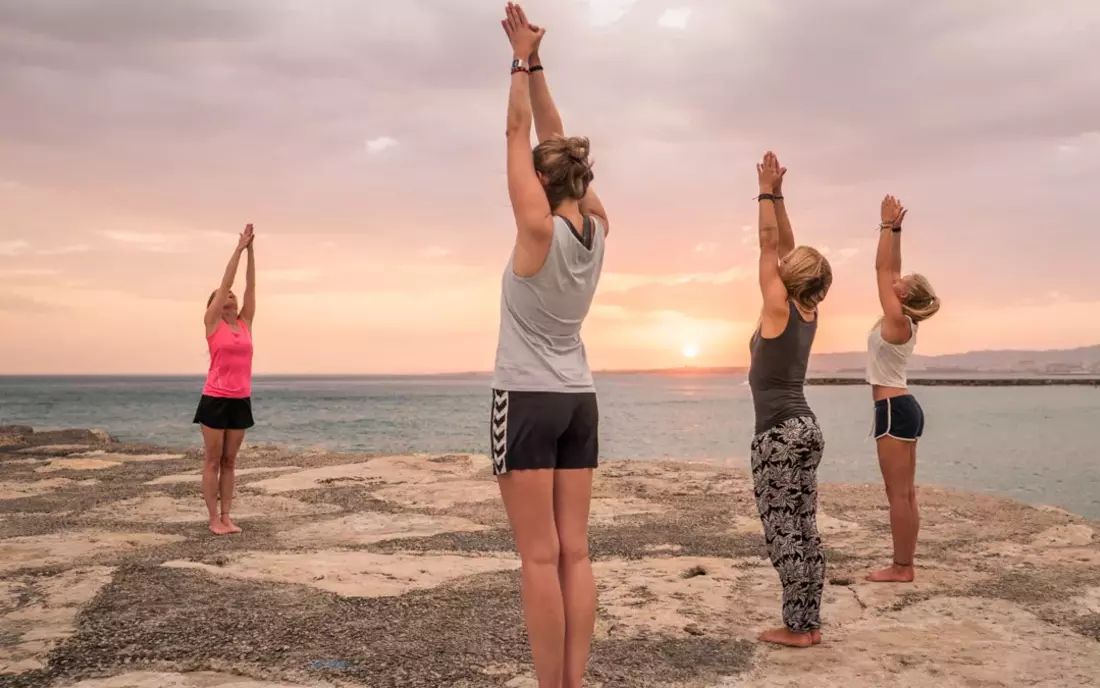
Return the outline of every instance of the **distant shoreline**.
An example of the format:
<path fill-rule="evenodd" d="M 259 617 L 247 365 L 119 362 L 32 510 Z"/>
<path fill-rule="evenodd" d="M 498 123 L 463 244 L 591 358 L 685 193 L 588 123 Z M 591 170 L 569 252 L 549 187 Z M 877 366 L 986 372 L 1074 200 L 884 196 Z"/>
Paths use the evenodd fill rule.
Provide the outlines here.
<path fill-rule="evenodd" d="M 908 378 L 909 386 L 971 386 L 975 387 L 1020 386 L 1100 386 L 1100 378 L 1092 377 L 1077 377 L 1023 377 L 983 378 Z M 867 385 L 863 378 L 855 377 L 815 377 L 806 379 L 806 385 L 827 386 Z"/>
<path fill-rule="evenodd" d="M 921 376 L 934 371 L 916 371 L 909 379 L 910 386 L 967 386 L 971 387 L 1036 386 L 1083 386 L 1100 387 L 1100 376 L 1083 374 L 1047 375 L 1032 373 L 1015 374 L 1001 371 L 985 373 L 978 371 L 958 372 L 949 377 Z M 201 380 L 204 376 L 193 374 L 18 374 L 0 374 L 0 382 L 61 381 L 65 380 L 92 381 L 106 380 L 177 381 Z M 446 378 L 478 378 L 491 376 L 488 372 L 466 372 L 460 373 L 394 374 L 259 374 L 254 377 L 255 382 L 292 380 L 359 379 L 390 380 Z M 728 367 L 698 368 L 687 367 L 666 369 L 601 370 L 592 371 L 598 376 L 660 375 L 673 377 L 748 376 L 748 367 Z M 867 384 L 863 375 L 844 371 L 839 373 L 810 373 L 805 384 L 813 386 L 858 386 Z"/>

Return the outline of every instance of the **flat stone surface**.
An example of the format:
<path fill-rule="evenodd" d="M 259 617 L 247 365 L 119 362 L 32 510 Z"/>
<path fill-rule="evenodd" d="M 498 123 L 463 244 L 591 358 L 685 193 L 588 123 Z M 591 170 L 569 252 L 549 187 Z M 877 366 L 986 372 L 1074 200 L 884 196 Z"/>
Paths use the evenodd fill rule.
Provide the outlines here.
<path fill-rule="evenodd" d="M 184 536 L 144 532 L 123 532 L 83 530 L 51 533 L 43 535 L 17 537 L 0 540 L 0 572 L 15 570 L 26 567 L 39 567 L 69 565 L 95 555 L 102 555 L 133 551 L 139 548 L 184 540 Z"/>
<path fill-rule="evenodd" d="M 146 482 L 150 485 L 196 483 L 201 483 L 202 477 L 201 468 L 191 472 L 161 476 Z M 241 477 L 269 473 L 281 473 L 301 470 L 295 466 L 277 466 L 273 467 L 263 467 L 241 468 L 235 469 L 235 475 Z"/>
<path fill-rule="evenodd" d="M 112 444 L 109 451 L 76 445 L 31 455 L 0 446 L 0 684 L 25 688 L 298 688 L 304 686 L 395 688 L 494 688 L 534 686 L 519 596 L 519 561 L 487 457 L 473 455 L 371 457 L 250 446 L 233 509 L 245 532 L 220 538 L 207 532 L 197 469 L 181 473 L 179 461 L 132 458 L 181 454 Z M 818 518 L 827 560 L 822 645 L 798 652 L 758 644 L 759 631 L 779 625 L 781 587 L 767 556 L 747 472 L 700 462 L 606 461 L 594 478 L 590 543 L 600 602 L 586 686 L 594 688 L 684 688 L 821 686 L 1100 687 L 1100 543 L 1096 524 L 1066 512 L 929 486 L 921 489 L 922 533 L 915 584 L 869 584 L 864 576 L 891 560 L 887 511 L 881 485 L 821 485 Z M 89 478 L 63 471 L 82 464 Z"/>
<path fill-rule="evenodd" d="M 519 561 L 516 557 L 407 554 L 385 555 L 358 551 L 323 550 L 303 553 L 244 553 L 219 566 L 185 561 L 168 561 L 166 567 L 197 569 L 216 576 L 230 576 L 263 581 L 309 585 L 345 596 L 372 597 L 399 595 L 411 590 L 436 586 L 453 579 L 480 573 L 519 568 Z"/>
<path fill-rule="evenodd" d="M 45 578 L 23 577 L 0 584 L 0 627 L 15 638 L 14 643 L 0 648 L 0 674 L 21 672 L 45 667 L 49 651 L 73 633 L 77 614 L 110 580 L 113 569 L 108 567 L 88 567 L 68 570 L 58 575 Z"/>
<path fill-rule="evenodd" d="M 36 469 L 36 472 L 43 473 L 57 472 L 63 470 L 81 471 L 88 470 L 101 470 L 116 467 L 123 464 L 119 461 L 114 461 L 96 458 L 59 458 L 50 460 L 46 465 Z"/>

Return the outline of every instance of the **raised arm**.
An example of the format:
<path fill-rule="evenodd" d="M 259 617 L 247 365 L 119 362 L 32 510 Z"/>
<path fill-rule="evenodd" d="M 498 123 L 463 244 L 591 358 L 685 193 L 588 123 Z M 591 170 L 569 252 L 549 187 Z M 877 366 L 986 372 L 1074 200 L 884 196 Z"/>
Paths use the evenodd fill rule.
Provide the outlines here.
<path fill-rule="evenodd" d="M 876 254 L 875 265 L 878 295 L 884 316 L 882 327 L 882 337 L 888 341 L 900 343 L 907 341 L 911 335 L 909 322 L 905 315 L 895 286 L 901 275 L 901 244 L 900 239 L 902 223 L 907 211 L 895 197 L 887 195 L 882 202 L 880 233 Z"/>
<path fill-rule="evenodd" d="M 251 331 L 256 308 L 256 293 L 255 289 L 256 283 L 255 257 L 254 250 L 254 235 L 246 247 L 246 285 L 243 297 L 242 307 L 240 311 L 240 316 L 246 323 Z"/>
<path fill-rule="evenodd" d="M 789 311 L 787 290 L 780 277 L 779 270 L 779 228 L 773 199 L 775 182 L 781 177 L 774 154 L 768 153 L 761 164 L 757 165 L 760 198 L 759 203 L 759 243 L 760 247 L 759 280 L 763 301 L 763 312 L 765 316 L 786 317 Z"/>
<path fill-rule="evenodd" d="M 540 143 L 552 137 L 565 135 L 563 122 L 550 91 L 539 53 L 542 38 L 545 34 L 545 29 L 530 23 L 521 5 L 509 3 L 516 13 L 520 22 L 539 35 L 533 46 L 529 59 L 531 67 L 530 80 L 530 97 L 533 113 L 533 118 L 536 136 Z M 595 216 L 599 218 L 604 227 L 605 235 L 609 232 L 609 224 L 606 212 L 598 196 L 590 184 L 586 193 L 579 203 L 579 208 L 582 215 Z"/>
<path fill-rule="evenodd" d="M 545 34 L 545 30 L 530 22 L 521 6 L 510 3 L 517 15 L 520 22 L 536 33 L 538 37 L 532 48 L 532 52 L 527 58 L 530 63 L 530 93 L 536 137 L 540 143 L 554 136 L 564 136 L 564 129 L 560 114 L 551 95 L 541 61 L 539 53 L 542 38 Z"/>
<path fill-rule="evenodd" d="M 526 63 L 540 34 L 521 21 L 515 7 L 509 3 L 506 13 L 506 18 L 502 23 L 513 49 L 513 65 L 509 95 L 506 132 L 507 144 L 507 174 L 509 194 L 517 226 L 517 249 L 527 251 L 548 245 L 553 231 L 551 209 L 544 189 L 536 173 L 530 139 L 532 123 L 532 113 L 530 93 L 530 73 Z"/>
<path fill-rule="evenodd" d="M 787 169 L 779 164 L 776 157 L 775 164 L 779 171 L 779 178 L 774 187 L 773 193 L 775 197 L 774 203 L 778 228 L 778 251 L 780 256 L 784 256 L 793 251 L 796 246 L 795 239 L 783 196 L 783 182 Z M 775 157 L 774 153 L 769 154 Z"/>
<path fill-rule="evenodd" d="M 227 265 L 220 284 L 208 306 L 204 318 L 204 322 L 209 332 L 220 317 L 233 284 L 239 265 L 239 261 L 242 253 L 251 242 L 252 238 L 252 226 L 250 223 L 240 235 L 238 244 L 233 253 Z"/>

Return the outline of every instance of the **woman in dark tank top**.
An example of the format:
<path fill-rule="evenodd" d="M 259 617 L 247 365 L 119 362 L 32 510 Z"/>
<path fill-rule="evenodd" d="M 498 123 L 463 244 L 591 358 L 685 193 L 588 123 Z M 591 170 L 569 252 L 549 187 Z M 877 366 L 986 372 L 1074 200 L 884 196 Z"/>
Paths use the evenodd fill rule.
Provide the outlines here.
<path fill-rule="evenodd" d="M 809 357 L 817 328 L 817 306 L 824 300 L 832 281 L 831 268 L 822 254 L 811 247 L 795 247 L 793 232 L 783 201 L 782 182 L 786 169 L 780 166 L 774 153 L 768 152 L 757 166 L 759 186 L 760 289 L 764 300 L 760 323 L 750 342 L 751 363 L 749 377 L 755 412 L 755 434 L 750 449 L 755 496 L 771 561 L 779 574 L 783 588 L 782 611 L 784 626 L 761 633 L 760 640 L 793 647 L 807 647 L 820 642 L 820 607 L 826 568 L 816 523 L 817 471 L 825 444 L 820 428 L 803 392 Z"/>

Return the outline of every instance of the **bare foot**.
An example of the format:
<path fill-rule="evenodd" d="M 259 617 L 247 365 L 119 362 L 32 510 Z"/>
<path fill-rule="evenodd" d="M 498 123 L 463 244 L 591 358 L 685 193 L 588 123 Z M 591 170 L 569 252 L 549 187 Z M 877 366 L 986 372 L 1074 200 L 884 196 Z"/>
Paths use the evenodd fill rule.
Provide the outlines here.
<path fill-rule="evenodd" d="M 210 519 L 209 526 L 210 531 L 216 535 L 223 535 L 228 534 L 231 532 L 220 519 Z"/>
<path fill-rule="evenodd" d="M 810 647 L 813 644 L 812 633 L 798 633 L 791 631 L 785 627 L 775 629 L 771 629 L 760 634 L 759 639 L 762 641 L 789 647 L 802 648 Z"/>
<path fill-rule="evenodd" d="M 914 581 L 915 575 L 915 571 L 913 566 L 901 566 L 894 564 L 887 568 L 870 573 L 866 579 L 872 582 L 892 582 L 909 583 Z"/>
<path fill-rule="evenodd" d="M 821 633 L 820 629 L 814 628 L 810 633 L 813 646 L 821 643 Z"/>
<path fill-rule="evenodd" d="M 234 524 L 228 515 L 224 515 L 221 519 L 221 522 L 227 530 L 225 531 L 231 534 L 236 533 L 240 533 L 242 529 Z"/>

